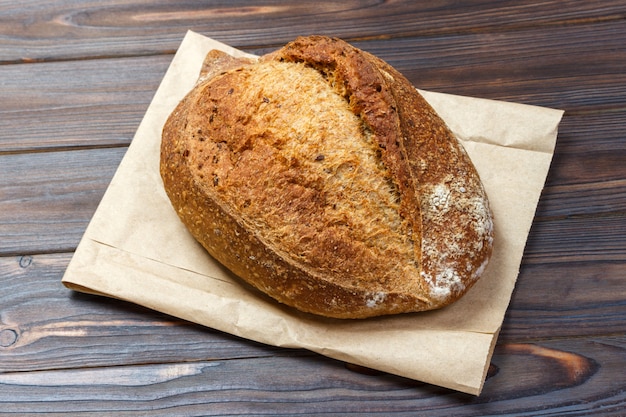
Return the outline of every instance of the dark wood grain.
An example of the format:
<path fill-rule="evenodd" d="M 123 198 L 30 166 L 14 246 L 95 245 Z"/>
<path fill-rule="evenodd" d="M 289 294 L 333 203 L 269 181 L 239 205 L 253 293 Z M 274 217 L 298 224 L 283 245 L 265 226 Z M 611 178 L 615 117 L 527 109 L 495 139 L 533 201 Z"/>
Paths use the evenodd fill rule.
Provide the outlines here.
<path fill-rule="evenodd" d="M 559 142 L 568 143 L 584 136 L 576 134 L 581 127 L 597 142 L 604 141 L 604 151 L 612 153 L 617 150 L 613 137 L 621 137 L 621 122 L 626 106 L 626 77 L 620 65 L 626 58 L 626 50 L 622 41 L 626 36 L 625 25 L 613 21 L 589 26 L 587 30 L 568 26 L 517 30 L 496 35 L 481 33 L 457 34 L 431 38 L 409 38 L 375 41 L 362 41 L 355 44 L 384 58 L 402 70 L 417 87 L 451 93 L 514 101 L 566 109 Z M 171 55 L 149 57 L 91 60 L 0 66 L 0 78 L 12 81 L 3 93 L 7 100 L 0 101 L 0 152 L 12 152 L 56 147 L 121 145 L 129 142 L 171 59 Z M 586 119 L 581 123 L 569 118 L 572 114 Z M 599 56 L 611 56 L 598 65 Z M 260 53 L 268 50 L 259 49 L 250 51 Z M 605 138 L 603 132 L 613 136 Z"/>
<path fill-rule="evenodd" d="M 15 65 L 0 67 L 0 75 L 14 81 L 8 93 L 12 99 L 0 103 L 0 134 L 2 168 L 20 173 L 16 181 L 7 176 L 0 180 L 0 191 L 9 197 L 0 202 L 6 209 L 0 211 L 0 227 L 7 236 L 0 245 L 0 253 L 36 253 L 50 243 L 49 251 L 70 250 L 77 242 L 97 203 L 75 204 L 76 199 L 85 198 L 83 172 L 90 176 L 102 175 L 92 192 L 101 196 L 111 175 L 118 157 L 107 159 L 109 154 L 121 155 L 121 151 L 103 151 L 102 156 L 85 157 L 85 164 L 63 179 L 66 193 L 52 189 L 54 184 L 47 184 L 48 176 L 54 177 L 54 166 L 62 166 L 67 153 L 34 155 L 32 167 L 22 162 L 32 156 L 7 155 L 22 152 L 91 147 L 127 146 L 171 58 L 167 56 L 46 63 L 31 65 Z M 613 74 L 616 66 L 590 65 L 597 57 L 590 57 L 587 65 L 579 65 L 580 57 L 572 53 L 577 42 L 568 43 L 568 50 L 553 40 L 536 50 L 556 56 L 562 49 L 561 66 L 565 68 L 593 68 L 594 76 L 585 78 L 569 88 L 588 93 L 571 96 L 586 103 L 568 102 L 568 97 L 555 90 L 555 82 L 547 85 L 541 78 L 525 88 L 542 96 L 551 90 L 551 96 L 559 99 L 565 108 L 578 106 L 579 110 L 566 113 L 560 131 L 557 147 L 544 194 L 537 213 L 537 219 L 598 214 L 624 214 L 626 205 L 623 185 L 626 177 L 626 149 L 624 145 L 622 122 L 626 116 L 626 84 Z M 578 243 L 576 234 L 587 221 L 592 229 L 599 230 L 606 224 L 617 223 L 617 231 L 596 250 L 603 254 L 624 247 L 620 217 L 603 219 L 597 225 L 591 220 L 572 220 L 573 230 L 565 223 L 556 225 L 569 237 L 571 255 L 576 252 Z M 597 24 L 590 36 L 603 52 L 619 51 L 612 59 L 626 60 L 620 40 L 614 33 L 620 28 L 615 22 Z M 371 51 L 384 53 L 395 62 L 394 57 L 414 57 L 414 62 L 423 62 L 408 39 L 382 41 L 380 46 L 368 41 Z M 538 60 L 536 55 L 525 53 L 534 49 L 508 51 L 509 47 L 529 38 L 531 31 L 518 31 L 507 35 L 506 43 L 499 45 L 500 50 L 517 57 L 515 63 L 530 66 Z M 45 186 L 57 198 L 40 202 L 45 205 L 40 207 L 24 182 L 25 178 Z M 598 95 L 611 76 L 615 84 L 605 91 L 615 96 L 593 113 L 584 109 L 593 108 L 600 99 Z M 475 46 L 465 52 L 479 63 L 494 62 L 483 49 Z M 57 222 L 55 217 L 67 210 L 68 204 L 77 207 L 84 213 L 73 212 L 71 222 Z M 33 203 L 26 212 L 13 210 L 12 202 L 29 201 Z M 500 77 L 499 93 L 505 96 L 511 87 Z M 561 35 L 569 41 L 573 29 L 566 27 L 549 30 L 567 32 Z M 419 74 L 437 74 L 440 67 L 431 65 L 430 71 L 425 69 Z M 39 239 L 39 226 L 44 223 L 52 224 Z M 457 62 L 463 58 L 454 53 L 446 58 L 448 62 Z M 465 44 L 474 46 L 475 34 L 456 37 L 469 37 Z M 95 157 L 106 166 L 88 166 Z M 550 37 L 539 29 L 542 42 Z M 490 74 L 489 67 L 482 67 L 482 73 Z M 432 59 L 437 48 L 426 56 Z M 546 248 L 539 242 L 538 251 Z"/>
<path fill-rule="evenodd" d="M 626 115 L 626 6 L 625 2 L 532 1 L 336 2 L 126 2 L 78 1 L 0 3 L 0 415 L 54 414 L 63 415 L 315 415 L 446 416 L 519 415 L 624 416 L 626 405 L 626 287 L 626 139 L 623 128 Z M 519 276 L 481 396 L 475 397 L 334 361 L 306 351 L 275 348 L 248 341 L 120 301 L 70 292 L 59 281 L 187 28 L 254 53 L 265 53 L 302 34 L 317 33 L 340 36 L 392 63 L 419 88 L 565 109 L 556 150 L 528 241 Z"/>
<path fill-rule="evenodd" d="M 577 415 L 619 415 L 626 397 L 623 389 L 626 378 L 619 368 L 626 353 L 623 339 L 597 339 L 592 341 L 575 341 L 564 346 L 560 343 L 502 345 L 494 357 L 493 376 L 487 380 L 483 395 L 478 398 L 388 375 L 366 375 L 350 371 L 341 363 L 318 356 L 278 357 L 152 364 L 140 366 L 70 369 L 27 372 L 11 372 L 0 374 L 0 404 L 10 402 L 9 412 L 19 413 L 56 412 L 77 415 L 290 415 L 345 415 L 351 413 L 362 415 L 378 414 L 408 416 L 426 412 L 432 416 L 519 415 L 537 415 L 541 413 Z"/>
<path fill-rule="evenodd" d="M 366 1 L 327 2 L 311 1 L 270 3 L 254 1 L 219 2 L 211 4 L 190 2 L 174 5 L 169 2 L 151 2 L 137 1 L 120 3 L 89 1 L 60 3 L 34 2 L 22 7 L 4 6 L 0 18 L 0 62 L 28 62 L 40 60 L 63 60 L 89 57 L 151 55 L 175 51 L 186 29 L 197 31 L 237 47 L 250 48 L 268 45 L 278 46 L 289 41 L 295 36 L 315 33 L 342 37 L 349 40 L 399 38 L 412 36 L 429 37 L 448 34 L 478 32 L 500 33 L 520 28 L 570 25 L 583 22 L 620 21 L 626 14 L 626 7 L 621 0 L 604 1 L 601 7 L 584 2 L 554 0 L 539 3 L 530 1 L 456 2 L 445 0 L 428 2 L 387 2 L 372 0 Z"/>
<path fill-rule="evenodd" d="M 46 255 L 5 257 L 0 259 L 1 292 L 0 297 L 1 314 L 0 319 L 0 372 L 19 372 L 45 369 L 120 366 L 129 364 L 164 363 L 295 354 L 294 351 L 273 348 L 179 320 L 129 303 L 69 291 L 60 282 L 72 253 Z"/>
<path fill-rule="evenodd" d="M 73 148 L 80 146 L 128 146 L 172 58 L 167 56 L 117 59 L 113 60 L 92 60 L 46 63 L 30 65 L 12 65 L 0 66 L 0 80 L 11 80 L 3 91 L 4 100 L 0 100 L 0 154 Z"/>
<path fill-rule="evenodd" d="M 18 372 L 49 369 L 112 366 L 149 363 L 172 363 L 204 360 L 304 354 L 303 352 L 274 348 L 247 341 L 120 301 L 71 292 L 62 286 L 61 279 L 72 253 L 45 255 L 0 257 L 0 276 L 3 290 L 0 294 L 0 305 L 4 306 L 0 322 L 0 372 Z M 502 330 L 501 339 L 504 343 L 527 342 L 555 338 L 574 337 L 580 333 L 581 319 L 587 336 L 626 334 L 626 301 L 621 290 L 626 279 L 626 271 L 620 262 L 589 262 L 569 264 L 542 264 L 524 265 Z"/>
<path fill-rule="evenodd" d="M 616 117 L 626 114 L 624 110 L 603 113 L 602 116 L 596 115 L 592 118 L 585 115 L 580 116 L 566 115 L 563 120 L 564 124 L 561 129 L 547 182 L 548 186 L 564 186 L 583 185 L 590 182 L 620 182 L 625 178 L 623 161 L 626 154 L 626 147 L 624 143 L 624 136 L 617 124 L 613 124 Z M 587 131 L 595 128 L 595 134 L 582 136 L 578 130 Z M 586 150 L 580 141 L 583 136 L 587 142 Z M 596 200 L 589 200 L 585 205 L 590 203 L 595 206 Z"/>
<path fill-rule="evenodd" d="M 437 91 L 538 105 L 563 109 L 570 113 L 581 111 L 593 107 L 596 111 L 600 109 L 623 108 L 625 101 L 620 93 L 625 75 L 622 67 L 626 56 L 623 40 L 626 35 L 623 20 L 576 26 L 544 27 L 492 33 L 475 33 L 449 34 L 425 38 L 405 38 L 393 40 L 393 48 L 385 47 L 384 42 L 376 41 L 356 42 L 360 47 L 380 56 L 397 68 L 418 87 Z"/>
<path fill-rule="evenodd" d="M 127 148 L 107 148 L 58 152 L 26 153 L 0 155 L 0 166 L 4 174 L 0 176 L 0 233 L 2 237 L 0 244 L 0 254 L 22 254 L 71 251 L 75 249 L 104 192 Z"/>
<path fill-rule="evenodd" d="M 556 263 L 587 261 L 613 261 L 622 262 L 626 261 L 626 213 L 613 214 L 596 217 L 587 216 L 537 222 L 532 229 L 527 242 L 524 258 L 526 263 Z M 546 253 L 550 251 L 550 257 Z"/>
<path fill-rule="evenodd" d="M 0 176 L 0 231 L 3 236 L 0 246 L 0 254 L 17 254 L 73 250 L 78 243 L 126 148 L 98 148 L 71 151 L 28 153 L 0 155 L 0 167 L 11 175 Z M 580 176 L 587 174 L 589 182 L 578 183 L 573 187 L 575 192 L 550 194 L 550 203 L 560 216 L 542 219 L 542 212 L 538 212 L 538 219 L 530 234 L 525 257 L 528 262 L 560 262 L 586 260 L 626 260 L 626 214 L 624 210 L 626 195 L 621 187 L 626 177 L 626 149 L 623 153 L 618 149 L 612 152 L 590 149 L 586 154 L 586 164 L 580 166 L 573 161 L 563 169 L 573 170 Z M 568 217 L 580 214 L 576 204 L 581 204 L 580 196 L 597 194 L 607 187 L 620 190 L 602 198 L 603 204 L 592 201 L 585 204 L 585 216 Z M 598 167 L 595 173 L 589 166 Z M 598 217 L 590 217 L 591 214 L 602 214 Z M 571 213 L 566 210 L 573 207 Z"/>
<path fill-rule="evenodd" d="M 626 334 L 626 299 L 624 295 L 624 282 L 626 282 L 626 269 L 623 262 L 609 261 L 572 262 L 543 264 L 539 263 L 531 264 L 524 262 L 522 266 L 500 336 L 501 340 L 512 341 L 546 339 L 552 337 L 574 337 L 584 331 L 586 335 Z"/>

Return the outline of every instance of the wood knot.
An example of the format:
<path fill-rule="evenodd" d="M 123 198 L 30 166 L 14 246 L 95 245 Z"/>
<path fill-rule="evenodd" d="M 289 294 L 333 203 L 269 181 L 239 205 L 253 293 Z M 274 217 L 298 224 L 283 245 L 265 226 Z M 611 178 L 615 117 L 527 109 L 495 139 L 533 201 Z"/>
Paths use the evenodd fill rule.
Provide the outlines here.
<path fill-rule="evenodd" d="M 533 344 L 512 344 L 497 346 L 493 359 L 496 364 L 492 364 L 488 373 L 489 383 L 485 385 L 485 389 L 481 395 L 484 399 L 494 394 L 501 398 L 518 398 L 529 395 L 536 395 L 573 387 L 583 384 L 593 376 L 599 369 L 600 365 L 592 359 L 573 352 L 564 351 L 550 347 Z M 507 364 L 500 366 L 496 365 L 499 360 Z"/>
<path fill-rule="evenodd" d="M 18 332 L 12 329 L 4 329 L 0 331 L 0 347 L 9 347 L 16 343 L 18 339 Z"/>
<path fill-rule="evenodd" d="M 33 262 L 33 258 L 32 256 L 24 255 L 26 256 L 21 256 L 19 259 L 19 265 L 21 268 L 25 268 L 29 267 L 32 263 Z"/>
<path fill-rule="evenodd" d="M 536 361 L 541 363 L 542 368 L 546 370 L 550 369 L 550 378 L 553 380 L 551 385 L 556 386 L 570 387 L 581 384 L 593 375 L 598 369 L 598 365 L 593 360 L 571 352 L 562 351 L 532 344 L 509 344 L 505 346 L 505 351 L 509 353 L 531 357 Z"/>

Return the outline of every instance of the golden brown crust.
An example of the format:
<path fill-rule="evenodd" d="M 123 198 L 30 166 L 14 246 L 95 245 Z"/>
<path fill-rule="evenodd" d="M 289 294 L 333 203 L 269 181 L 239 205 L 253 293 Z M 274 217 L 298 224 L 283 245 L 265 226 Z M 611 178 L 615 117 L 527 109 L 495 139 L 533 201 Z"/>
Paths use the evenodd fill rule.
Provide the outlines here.
<path fill-rule="evenodd" d="M 163 130 L 161 173 L 168 196 L 182 221 L 209 253 L 243 279 L 279 301 L 304 311 L 331 317 L 358 318 L 438 308 L 457 300 L 476 281 L 490 256 L 492 244 L 491 216 L 480 180 L 466 153 L 438 116 L 406 79 L 384 62 L 337 39 L 313 36 L 299 39 L 257 61 L 233 59 L 216 52 L 209 54 L 200 82 L 171 114 Z"/>

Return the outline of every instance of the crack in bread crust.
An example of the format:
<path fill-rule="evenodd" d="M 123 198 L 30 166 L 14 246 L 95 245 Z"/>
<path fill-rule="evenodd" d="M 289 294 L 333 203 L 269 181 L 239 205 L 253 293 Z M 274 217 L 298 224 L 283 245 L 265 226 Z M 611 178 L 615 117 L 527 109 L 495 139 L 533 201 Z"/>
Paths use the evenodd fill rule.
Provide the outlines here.
<path fill-rule="evenodd" d="M 161 155 L 161 173 L 168 196 L 184 224 L 210 254 L 244 280 L 279 301 L 307 312 L 338 318 L 358 318 L 438 308 L 459 298 L 477 280 L 492 250 L 491 216 L 480 180 L 462 147 L 410 83 L 384 62 L 337 39 L 306 36 L 257 61 L 233 59 L 211 51 L 200 81 L 170 116 L 164 128 Z"/>

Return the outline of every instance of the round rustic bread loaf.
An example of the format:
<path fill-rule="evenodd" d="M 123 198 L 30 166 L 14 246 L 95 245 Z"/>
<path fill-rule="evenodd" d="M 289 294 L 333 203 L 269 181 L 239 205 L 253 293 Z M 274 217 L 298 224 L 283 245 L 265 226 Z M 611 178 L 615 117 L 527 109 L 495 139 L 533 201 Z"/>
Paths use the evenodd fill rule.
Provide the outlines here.
<path fill-rule="evenodd" d="M 476 170 L 461 145 L 427 102 L 402 75 L 385 62 L 338 39 L 312 36 L 299 38 L 279 50 L 257 60 L 236 59 L 215 50 L 208 54 L 199 82 L 172 113 L 164 126 L 161 151 L 161 174 L 167 194 L 183 223 L 212 256 L 248 283 L 277 300 L 306 312 L 337 318 L 359 318 L 440 308 L 460 298 L 483 273 L 492 250 L 492 219 L 486 195 Z"/>

